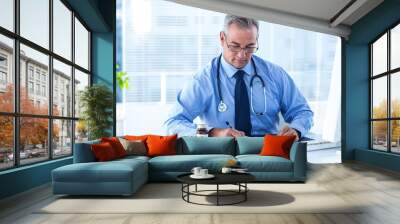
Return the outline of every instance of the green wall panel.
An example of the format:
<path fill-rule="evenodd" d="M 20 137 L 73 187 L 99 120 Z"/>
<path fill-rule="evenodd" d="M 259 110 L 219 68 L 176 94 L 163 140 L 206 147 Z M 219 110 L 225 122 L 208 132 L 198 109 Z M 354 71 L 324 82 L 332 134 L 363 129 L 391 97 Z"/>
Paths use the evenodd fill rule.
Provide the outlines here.
<path fill-rule="evenodd" d="M 369 121 L 369 107 L 370 103 L 369 94 L 369 44 L 381 34 L 393 25 L 400 22 L 400 0 L 386 0 L 356 23 L 351 28 L 351 35 L 345 45 L 345 72 L 344 76 L 346 92 L 344 118 L 345 128 L 343 131 L 343 139 L 342 160 L 356 160 L 365 162 L 374 165 L 393 170 L 399 170 L 400 162 L 400 157 L 392 154 L 376 152 L 368 149 L 370 140 L 369 131 L 370 126 Z"/>
<path fill-rule="evenodd" d="M 72 157 L 58 160 L 48 161 L 43 163 L 31 165 L 10 170 L 0 172 L 0 199 L 11 196 L 13 195 L 30 189 L 47 183 L 51 181 L 51 171 L 56 168 L 62 166 L 67 165 L 72 163 Z"/>

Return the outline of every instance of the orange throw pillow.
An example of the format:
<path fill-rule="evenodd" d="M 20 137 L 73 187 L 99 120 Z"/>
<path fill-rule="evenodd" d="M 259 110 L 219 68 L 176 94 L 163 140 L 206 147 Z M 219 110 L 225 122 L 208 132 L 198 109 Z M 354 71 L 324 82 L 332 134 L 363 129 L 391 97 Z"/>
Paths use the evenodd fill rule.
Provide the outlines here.
<path fill-rule="evenodd" d="M 103 142 L 98 144 L 93 144 L 91 145 L 91 149 L 96 159 L 96 160 L 101 162 L 103 161 L 107 161 L 112 160 L 117 158 L 117 157 L 113 148 L 111 144 L 107 142 Z"/>
<path fill-rule="evenodd" d="M 160 136 L 152 135 L 148 136 L 147 140 L 148 152 L 148 156 L 155 157 L 153 156 L 170 155 L 175 155 L 176 153 L 176 145 L 177 135 L 175 134 L 176 135 L 166 136 Z"/>
<path fill-rule="evenodd" d="M 283 157 L 287 159 L 290 159 L 290 149 L 292 145 L 296 138 L 296 136 L 294 135 L 286 136 L 266 135 L 265 134 L 263 147 L 260 153 L 260 155 L 265 156 L 278 156 Z"/>
<path fill-rule="evenodd" d="M 126 155 L 126 151 L 123 146 L 120 142 L 118 138 L 116 137 L 103 137 L 101 140 L 101 142 L 106 142 L 110 143 L 110 144 L 114 150 L 115 154 L 117 157 L 118 158 L 125 157 Z"/>
<path fill-rule="evenodd" d="M 131 135 L 127 135 L 123 137 L 125 138 L 124 139 L 131 141 L 135 141 L 140 140 L 144 142 L 146 142 L 146 141 L 149 136 L 153 136 L 151 135 L 147 135 L 135 136 Z"/>

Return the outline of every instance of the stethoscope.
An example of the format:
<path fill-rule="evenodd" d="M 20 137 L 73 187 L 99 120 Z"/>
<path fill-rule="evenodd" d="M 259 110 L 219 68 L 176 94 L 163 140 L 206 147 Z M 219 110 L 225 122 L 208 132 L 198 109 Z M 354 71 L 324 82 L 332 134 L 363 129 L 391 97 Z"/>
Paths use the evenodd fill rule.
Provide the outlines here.
<path fill-rule="evenodd" d="M 253 113 L 259 116 L 264 115 L 266 112 L 266 102 L 267 104 L 266 89 L 265 84 L 262 78 L 257 74 L 257 70 L 253 59 L 252 57 L 251 60 L 255 73 L 251 79 L 250 82 L 250 106 Z M 263 88 L 264 102 L 264 108 L 263 112 L 257 112 L 254 110 L 253 103 L 253 82 L 256 77 L 260 80 Z M 220 75 L 221 61 L 222 53 L 218 59 L 217 65 L 217 85 L 220 102 L 218 105 L 218 110 L 219 112 L 223 112 L 227 111 L 227 106 L 223 101 L 220 84 L 221 80 L 220 79 Z"/>

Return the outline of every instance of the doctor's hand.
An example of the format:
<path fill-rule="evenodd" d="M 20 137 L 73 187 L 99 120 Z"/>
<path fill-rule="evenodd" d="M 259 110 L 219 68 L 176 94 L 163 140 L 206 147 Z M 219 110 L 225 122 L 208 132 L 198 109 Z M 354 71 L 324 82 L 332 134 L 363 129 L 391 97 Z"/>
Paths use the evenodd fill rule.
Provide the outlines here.
<path fill-rule="evenodd" d="M 210 130 L 209 135 L 211 137 L 238 137 L 245 136 L 245 133 L 241 131 L 231 128 L 214 128 Z"/>
<path fill-rule="evenodd" d="M 295 135 L 296 137 L 295 141 L 298 141 L 299 140 L 299 136 L 296 130 L 292 128 L 288 127 L 290 126 L 285 125 L 281 130 L 278 135 L 286 136 L 291 135 Z"/>

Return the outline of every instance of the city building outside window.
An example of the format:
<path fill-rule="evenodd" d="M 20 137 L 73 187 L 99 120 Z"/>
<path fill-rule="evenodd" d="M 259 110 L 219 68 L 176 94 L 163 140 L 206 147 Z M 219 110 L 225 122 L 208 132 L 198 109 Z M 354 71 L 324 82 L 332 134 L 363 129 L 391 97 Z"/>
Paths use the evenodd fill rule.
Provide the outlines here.
<path fill-rule="evenodd" d="M 34 85 L 32 81 L 29 81 L 28 84 L 29 88 L 28 86 L 29 90 L 29 94 L 33 94 L 34 92 Z"/>
<path fill-rule="evenodd" d="M 4 55 L 0 54 L 0 67 L 6 68 L 7 66 L 7 57 Z"/>
<path fill-rule="evenodd" d="M 32 66 L 29 66 L 29 72 L 28 70 L 29 78 L 29 79 L 33 80 L 34 79 L 34 75 L 33 68 Z"/>
<path fill-rule="evenodd" d="M 36 84 L 36 95 L 40 95 L 41 91 L 40 93 L 40 84 Z"/>
<path fill-rule="evenodd" d="M 0 170 L 8 169 L 28 164 L 36 163 L 65 156 L 72 156 L 73 144 L 77 137 L 81 140 L 87 139 L 85 127 L 80 127 L 79 136 L 75 127 L 80 117 L 73 114 L 72 108 L 68 109 L 54 106 L 49 110 L 51 96 L 56 106 L 60 89 L 57 83 L 57 79 L 61 79 L 70 86 L 81 81 L 74 79 L 74 74 L 80 72 L 84 74 L 89 78 L 91 74 L 89 55 L 90 44 L 89 40 L 90 32 L 87 28 L 71 9 L 65 5 L 66 1 L 56 0 L 51 0 L 53 7 L 49 4 L 50 0 L 19 1 L 19 12 L 14 14 L 15 6 L 14 1 L 1 1 L 1 11 L 10 10 L 13 17 L 20 16 L 6 21 L 0 20 L 0 26 L 10 31 L 7 32 L 0 31 L 0 83 L 5 82 L 3 90 L 0 85 L 0 122 L 2 126 L 0 130 Z M 74 98 L 76 103 L 79 99 L 78 94 L 71 89 L 64 88 L 61 93 L 69 97 L 66 104 L 72 105 Z M 75 53 L 75 61 L 82 61 L 88 65 L 82 68 L 72 61 L 72 53 Z M 19 74 L 16 74 L 20 84 L 19 88 L 15 88 L 15 66 L 19 66 Z M 73 42 L 79 42 L 79 47 L 84 46 L 78 54 L 73 46 Z M 50 76 L 53 80 L 54 89 L 50 90 Z M 20 61 L 14 61 L 14 51 L 19 57 Z M 18 26 L 14 31 L 14 21 L 19 21 Z M 54 56 L 62 57 L 62 62 L 56 60 Z M 14 111 L 15 101 L 20 111 Z M 18 133 L 14 133 L 14 125 L 17 125 Z M 76 34 L 77 32 L 87 36 L 86 38 Z M 73 30 L 73 23 L 78 27 Z M 53 23 L 52 30 L 48 27 Z M 20 90 L 19 95 L 14 92 Z M 15 94 L 20 97 L 14 99 Z M 50 45 L 51 41 L 53 45 L 53 50 Z M 21 49 L 17 53 L 15 49 Z M 50 59 L 54 63 L 49 63 Z M 48 73 L 53 70 L 53 74 Z"/>
<path fill-rule="evenodd" d="M 45 98 L 46 94 L 46 86 L 42 86 L 42 96 L 44 96 Z"/>
<path fill-rule="evenodd" d="M 36 80 L 39 81 L 40 81 L 40 70 L 37 69 L 36 72 Z"/>
<path fill-rule="evenodd" d="M 0 54 L 0 91 L 5 91 L 7 82 L 7 67 L 8 69 L 7 62 L 7 56 L 3 54 Z"/>
<path fill-rule="evenodd" d="M 0 84 L 5 85 L 7 82 L 7 75 L 4 71 L 0 71 Z"/>

